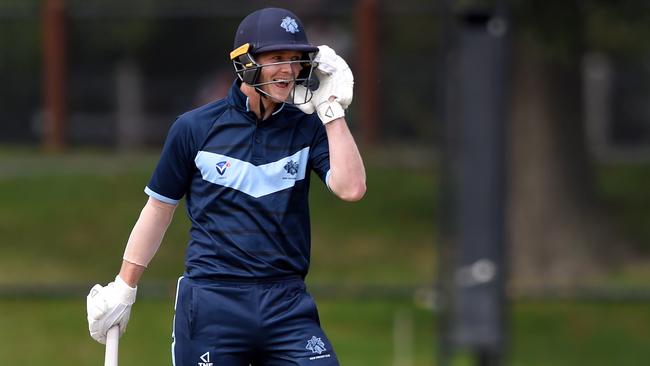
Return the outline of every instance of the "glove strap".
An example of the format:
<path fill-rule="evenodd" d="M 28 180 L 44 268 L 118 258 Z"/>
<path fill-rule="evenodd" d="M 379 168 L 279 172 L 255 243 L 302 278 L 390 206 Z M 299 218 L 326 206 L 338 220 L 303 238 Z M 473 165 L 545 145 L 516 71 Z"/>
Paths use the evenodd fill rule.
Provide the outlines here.
<path fill-rule="evenodd" d="M 336 119 L 344 117 L 345 115 L 343 107 L 336 101 L 325 101 L 316 107 L 317 113 L 323 124 L 326 124 Z"/>

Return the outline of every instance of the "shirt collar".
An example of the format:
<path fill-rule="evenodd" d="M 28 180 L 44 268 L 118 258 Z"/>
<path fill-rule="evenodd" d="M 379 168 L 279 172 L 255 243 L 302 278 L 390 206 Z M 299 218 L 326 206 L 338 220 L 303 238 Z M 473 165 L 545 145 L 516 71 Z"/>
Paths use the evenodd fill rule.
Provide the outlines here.
<path fill-rule="evenodd" d="M 231 104 L 236 107 L 248 113 L 255 114 L 250 109 L 250 104 L 249 97 L 244 94 L 240 89 L 241 85 L 241 80 L 235 79 L 230 89 L 228 94 L 228 98 Z M 272 117 L 277 114 L 284 109 L 285 103 L 281 103 L 279 107 L 272 113 Z"/>
<path fill-rule="evenodd" d="M 240 90 L 241 82 L 239 79 L 235 79 L 228 93 L 228 99 L 230 103 L 237 108 L 244 111 L 249 112 L 248 103 L 248 97 Z"/>

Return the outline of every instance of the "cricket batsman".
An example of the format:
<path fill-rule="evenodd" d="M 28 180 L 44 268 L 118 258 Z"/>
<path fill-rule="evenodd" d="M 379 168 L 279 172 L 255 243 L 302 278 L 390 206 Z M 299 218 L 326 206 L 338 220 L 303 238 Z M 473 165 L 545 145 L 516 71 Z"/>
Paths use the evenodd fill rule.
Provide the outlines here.
<path fill-rule="evenodd" d="M 174 365 L 246 366 L 251 365 L 340 365 L 332 345 L 321 327 L 315 302 L 306 290 L 304 280 L 309 270 L 311 241 L 308 195 L 312 170 L 333 194 L 345 201 L 359 201 L 366 193 L 366 176 L 361 156 L 345 120 L 345 112 L 353 98 L 353 74 L 345 61 L 328 46 L 314 46 L 309 42 L 302 23 L 293 12 L 278 8 L 266 8 L 251 13 L 242 20 L 236 32 L 230 57 L 237 76 L 226 97 L 183 114 L 171 126 L 158 163 L 145 189 L 149 198 L 132 230 L 125 249 L 121 268 L 114 281 L 105 286 L 94 285 L 87 298 L 87 313 L 90 335 L 101 344 L 105 342 L 108 329 L 117 324 L 124 334 L 136 296 L 138 282 L 159 247 L 179 201 L 184 197 L 191 226 L 185 258 L 185 271 L 178 281 L 173 324 L 172 357 Z"/>

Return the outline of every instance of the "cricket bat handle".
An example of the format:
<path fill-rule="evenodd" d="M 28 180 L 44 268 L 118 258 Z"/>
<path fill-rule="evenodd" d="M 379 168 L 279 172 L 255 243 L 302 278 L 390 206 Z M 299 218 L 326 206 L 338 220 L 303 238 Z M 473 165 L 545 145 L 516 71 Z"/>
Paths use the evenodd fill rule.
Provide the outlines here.
<path fill-rule="evenodd" d="M 107 335 L 106 341 L 105 360 L 104 366 L 118 366 L 118 359 L 119 337 L 119 326 L 115 325 L 108 330 Z"/>

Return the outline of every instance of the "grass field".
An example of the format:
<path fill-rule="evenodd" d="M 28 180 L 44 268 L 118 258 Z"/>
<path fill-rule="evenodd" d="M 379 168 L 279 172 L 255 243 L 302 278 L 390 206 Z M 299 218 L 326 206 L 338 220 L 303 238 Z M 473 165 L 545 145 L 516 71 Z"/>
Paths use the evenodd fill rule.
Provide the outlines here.
<path fill-rule="evenodd" d="M 509 363 L 514 366 L 588 365 L 592 366 L 645 365 L 650 357 L 650 310 L 645 303 L 597 303 L 556 301 L 552 302 L 524 302 L 515 304 L 511 324 L 512 328 Z M 362 365 L 392 366 L 396 358 L 407 362 L 401 365 L 435 365 L 436 346 L 434 334 L 435 316 L 431 311 L 416 307 L 409 301 L 345 300 L 320 299 L 319 304 L 322 321 L 344 365 Z M 3 365 L 41 365 L 60 366 L 101 364 L 104 349 L 87 336 L 84 299 L 65 300 L 0 300 L 0 329 L 0 357 Z M 143 299 L 136 304 L 128 330 L 120 345 L 122 365 L 170 365 L 170 326 L 173 305 L 172 300 L 151 300 Z M 398 314 L 412 323 L 412 331 L 407 335 L 412 341 L 408 347 L 399 349 L 396 356 L 394 344 L 394 319 Z M 468 356 L 454 359 L 454 366 L 472 365 Z"/>
<path fill-rule="evenodd" d="M 101 363 L 103 347 L 89 339 L 85 317 L 85 292 L 93 283 L 107 283 L 118 269 L 124 244 L 146 198 L 142 190 L 155 163 L 155 155 L 111 155 L 89 152 L 82 154 L 42 157 L 31 151 L 0 150 L 0 230 L 2 237 L 0 248 L 0 290 L 17 283 L 45 289 L 73 283 L 72 297 L 48 296 L 25 297 L 7 296 L 0 298 L 0 365 L 96 365 Z M 313 232 L 312 270 L 307 282 L 314 288 L 323 323 L 344 365 L 380 365 L 409 366 L 432 365 L 436 360 L 435 311 L 413 303 L 409 289 L 432 283 L 435 273 L 435 204 L 437 192 L 434 167 L 415 168 L 368 161 L 368 196 L 356 205 L 337 201 L 315 180 L 311 197 Z M 513 304 L 509 360 L 510 365 L 645 365 L 650 356 L 650 305 L 639 302 L 518 301 Z M 162 247 L 142 281 L 142 295 L 134 309 L 128 331 L 121 343 L 122 365 L 171 365 L 169 350 L 173 292 L 146 297 L 148 285 L 166 284 L 171 288 L 180 273 L 188 226 L 183 207 L 179 208 Z M 621 172 L 604 172 L 600 189 L 615 203 L 627 202 L 643 218 L 649 211 L 628 196 L 618 199 L 630 186 L 618 179 Z M 454 359 L 454 366 L 472 365 L 468 356 Z M 642 238 L 646 231 L 630 227 L 630 232 Z M 372 288 L 373 293 L 355 292 L 355 288 Z M 616 217 L 623 218 L 630 214 L 620 209 Z M 403 341 L 394 341 L 396 330 Z"/>

